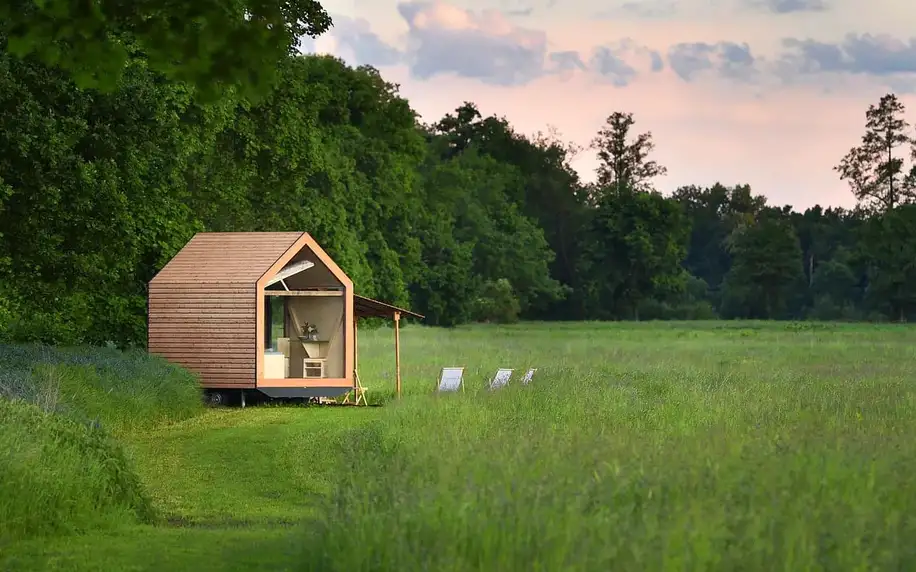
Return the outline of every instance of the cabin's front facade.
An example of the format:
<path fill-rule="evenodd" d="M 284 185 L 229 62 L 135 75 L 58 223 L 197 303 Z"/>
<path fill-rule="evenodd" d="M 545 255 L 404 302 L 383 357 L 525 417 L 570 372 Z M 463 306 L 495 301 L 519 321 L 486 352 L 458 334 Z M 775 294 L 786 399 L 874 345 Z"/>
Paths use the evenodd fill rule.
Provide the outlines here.
<path fill-rule="evenodd" d="M 198 233 L 149 283 L 148 350 L 199 374 L 202 387 L 213 390 L 256 389 L 273 396 L 336 397 L 354 388 L 355 330 L 353 282 L 307 233 L 251 233 Z"/>

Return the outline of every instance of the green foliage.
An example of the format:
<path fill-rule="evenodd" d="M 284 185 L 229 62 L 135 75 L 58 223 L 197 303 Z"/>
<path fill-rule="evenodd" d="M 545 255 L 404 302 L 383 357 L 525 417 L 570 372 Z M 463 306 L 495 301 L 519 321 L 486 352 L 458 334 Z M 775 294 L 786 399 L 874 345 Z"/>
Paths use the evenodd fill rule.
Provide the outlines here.
<path fill-rule="evenodd" d="M 871 105 L 866 113 L 866 131 L 859 146 L 852 148 L 835 169 L 843 180 L 847 181 L 856 198 L 868 208 L 876 209 L 880 212 L 892 209 L 899 204 L 916 200 L 916 163 L 909 166 L 905 157 L 910 154 L 916 160 L 916 138 L 910 132 L 910 125 L 905 118 L 905 106 L 894 93 L 882 96 L 877 106 Z M 903 146 L 903 155 L 897 150 Z"/>
<path fill-rule="evenodd" d="M 811 284 L 811 292 L 813 296 L 841 305 L 852 304 L 858 300 L 858 279 L 852 268 L 847 261 L 848 257 L 844 252 L 840 252 L 833 258 L 819 265 L 814 273 Z"/>
<path fill-rule="evenodd" d="M 765 197 L 753 195 L 750 187 L 746 185 L 730 187 L 717 183 L 709 188 L 700 188 L 696 186 L 681 187 L 674 192 L 673 198 L 682 205 L 691 224 L 690 240 L 688 250 L 683 263 L 688 272 L 704 280 L 712 290 L 718 289 L 731 265 L 731 256 L 727 248 L 727 239 L 738 225 L 750 220 L 765 206 Z"/>
<path fill-rule="evenodd" d="M 479 298 L 475 302 L 473 308 L 473 319 L 480 322 L 491 322 L 507 324 L 519 321 L 520 305 L 509 280 L 503 278 L 495 281 L 489 281 L 484 284 Z"/>
<path fill-rule="evenodd" d="M 466 103 L 453 114 L 448 114 L 434 126 L 434 133 L 429 135 L 434 156 L 446 161 L 458 160 L 461 167 L 479 172 L 480 182 L 466 181 L 465 188 L 479 189 L 480 210 L 476 211 L 460 193 L 449 195 L 457 200 L 476 239 L 477 269 L 486 281 L 507 277 L 518 293 L 522 313 L 528 317 L 546 314 L 566 297 L 575 281 L 574 270 L 575 227 L 582 222 L 583 202 L 577 194 L 578 179 L 568 163 L 570 149 L 554 137 L 539 136 L 531 140 L 515 132 L 504 118 L 492 117 L 482 118 L 474 104 Z M 494 221 L 485 226 L 487 219 Z"/>
<path fill-rule="evenodd" d="M 896 320 L 903 321 L 916 314 L 916 205 L 908 204 L 889 210 L 883 217 L 870 220 L 863 231 L 863 245 L 867 253 L 868 283 L 866 296 L 875 308 Z"/>
<path fill-rule="evenodd" d="M 44 342 L 135 343 L 144 337 L 145 281 L 198 227 L 190 218 L 179 179 L 194 144 L 192 134 L 183 131 L 180 115 L 189 98 L 182 89 L 157 82 L 141 62 L 134 62 L 126 71 L 120 90 L 107 96 L 80 91 L 59 73 L 31 62 L 2 56 L 0 60 L 0 99 L 3 105 L 4 132 L 17 137 L 0 136 L 0 175 L 12 189 L 0 209 L 0 259 L 8 260 L 5 278 L 10 279 L 10 296 L 20 308 L 10 327 L 15 339 Z"/>
<path fill-rule="evenodd" d="M 604 318 L 613 317 L 638 317 L 639 302 L 653 296 L 664 298 L 680 293 L 685 286 L 686 274 L 680 264 L 684 257 L 690 224 L 680 205 L 655 193 L 625 191 L 603 193 L 581 247 L 580 272 L 584 287 L 581 293 L 588 314 Z"/>
<path fill-rule="evenodd" d="M 830 295 L 822 295 L 816 297 L 813 304 L 809 310 L 806 317 L 809 319 L 823 321 L 858 321 L 863 319 L 862 312 L 849 302 L 836 302 Z"/>
<path fill-rule="evenodd" d="M 603 191 L 610 190 L 620 193 L 627 189 L 643 191 L 652 190 L 652 179 L 666 174 L 667 169 L 648 157 L 654 148 L 651 133 L 638 134 L 632 142 L 627 139 L 635 122 L 632 113 L 614 112 L 608 117 L 592 143 L 592 147 L 597 150 L 599 165 L 597 172 L 597 189 L 599 194 Z"/>
<path fill-rule="evenodd" d="M 723 306 L 730 317 L 759 318 L 769 319 L 785 317 L 792 292 L 803 278 L 799 240 L 789 221 L 765 211 L 753 224 L 737 228 L 729 239 L 729 249 L 734 261 L 724 281 L 725 299 Z"/>
<path fill-rule="evenodd" d="M 705 280 L 691 275 L 687 275 L 683 291 L 673 295 L 666 296 L 664 300 L 653 298 L 643 299 L 637 307 L 640 319 L 645 320 L 709 320 L 717 318 L 716 309 L 709 300 L 709 287 Z"/>
<path fill-rule="evenodd" d="M 526 310 L 541 298 L 551 302 L 560 296 L 560 286 L 549 274 L 549 265 L 554 256 L 537 225 L 523 214 L 510 199 L 521 180 L 516 168 L 498 162 L 490 156 L 482 155 L 472 148 L 443 163 L 438 163 L 428 182 L 444 196 L 452 196 L 454 201 L 449 205 L 454 221 L 456 238 L 462 242 L 473 245 L 473 272 L 483 280 L 508 279 L 515 289 L 521 308 Z"/>
<path fill-rule="evenodd" d="M 879 214 L 814 207 L 802 213 L 770 207 L 746 185 L 680 188 L 669 198 L 648 191 L 664 168 L 651 160 L 651 134 L 630 135 L 635 121 L 630 113 L 614 112 L 597 134 L 600 185 L 584 185 L 569 164 L 577 150 L 554 133 L 522 136 L 503 117 L 485 117 L 469 102 L 430 125 L 421 125 L 409 103 L 372 67 L 351 68 L 332 56 L 283 56 L 271 68 L 274 78 L 257 99 L 237 94 L 213 102 L 162 69 L 138 38 L 123 43 L 128 54 L 111 89 L 82 89 L 68 73 L 33 54 L 15 58 L 0 41 L 0 270 L 0 340 L 137 347 L 145 343 L 146 284 L 195 232 L 308 230 L 353 279 L 359 293 L 419 310 L 431 325 L 453 326 L 479 319 L 606 319 L 759 316 L 802 317 L 829 298 L 834 306 L 902 318 L 910 283 L 892 276 L 899 261 L 870 250 L 882 241 L 871 223 Z M 729 243 L 740 228 L 754 228 L 764 211 L 780 229 L 794 229 L 799 249 L 775 239 Z M 495 314 L 480 304 L 500 280 L 509 281 L 513 300 Z M 766 260 L 786 267 L 769 275 L 765 296 L 748 260 Z M 707 284 L 700 298 L 685 291 L 695 277 Z M 103 2 L 95 26 L 117 19 Z M 198 10 L 203 19 L 215 5 L 175 10 Z M 896 302 L 885 304 L 881 297 L 893 289 Z M 304 3 L 289 10 L 311 10 Z"/>
<path fill-rule="evenodd" d="M 19 57 L 34 55 L 47 65 L 60 67 L 70 73 L 81 88 L 100 88 L 108 93 L 115 90 L 129 61 L 137 52 L 142 53 L 152 68 L 170 79 L 195 85 L 202 96 L 212 98 L 231 86 L 247 96 L 263 93 L 275 76 L 274 69 L 298 46 L 302 35 L 314 37 L 327 31 L 333 22 L 317 0 L 269 1 L 202 0 L 194 3 L 157 1 L 137 2 L 100 1 L 76 3 L 65 0 L 11 0 L 0 5 L 0 20 L 9 36 L 9 52 Z"/>

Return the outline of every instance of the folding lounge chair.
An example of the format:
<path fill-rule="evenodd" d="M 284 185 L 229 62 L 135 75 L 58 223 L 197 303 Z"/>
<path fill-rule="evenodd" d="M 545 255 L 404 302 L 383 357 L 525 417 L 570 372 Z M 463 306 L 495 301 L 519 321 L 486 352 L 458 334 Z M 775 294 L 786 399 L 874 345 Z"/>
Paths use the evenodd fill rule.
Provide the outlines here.
<path fill-rule="evenodd" d="M 514 370 L 510 368 L 499 368 L 490 382 L 489 389 L 494 390 L 507 385 Z"/>
<path fill-rule="evenodd" d="M 464 367 L 444 367 L 441 371 L 437 386 L 437 392 L 452 392 L 464 389 L 463 383 L 463 375 Z"/>

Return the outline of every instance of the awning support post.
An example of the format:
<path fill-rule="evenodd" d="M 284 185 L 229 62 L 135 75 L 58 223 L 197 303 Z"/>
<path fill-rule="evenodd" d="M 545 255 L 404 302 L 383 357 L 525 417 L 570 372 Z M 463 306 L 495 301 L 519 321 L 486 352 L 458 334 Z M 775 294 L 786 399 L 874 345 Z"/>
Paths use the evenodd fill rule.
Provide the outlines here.
<path fill-rule="evenodd" d="M 395 355 L 396 377 L 396 390 L 397 398 L 400 399 L 402 391 L 400 363 L 400 337 L 399 332 L 400 312 L 395 312 L 393 317 L 394 319 L 395 345 Z"/>

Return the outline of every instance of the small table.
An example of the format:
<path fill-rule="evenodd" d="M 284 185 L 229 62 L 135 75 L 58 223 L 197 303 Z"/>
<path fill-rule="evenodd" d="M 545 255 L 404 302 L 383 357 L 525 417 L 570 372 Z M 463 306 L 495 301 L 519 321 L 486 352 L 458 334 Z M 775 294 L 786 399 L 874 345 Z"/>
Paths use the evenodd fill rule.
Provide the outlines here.
<path fill-rule="evenodd" d="M 299 344 L 291 344 L 291 362 L 297 365 L 301 364 L 301 378 L 321 378 L 325 377 L 325 365 L 328 352 L 329 341 L 325 340 L 311 340 L 302 336 L 298 336 Z M 293 374 L 292 377 L 298 377 Z"/>
<path fill-rule="evenodd" d="M 329 341 L 325 340 L 310 340 L 303 337 L 299 337 L 299 340 L 308 357 L 313 359 L 326 358 L 329 344 Z"/>

